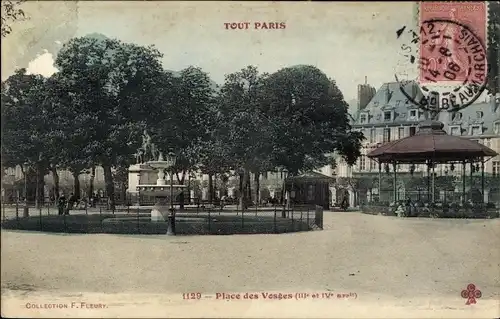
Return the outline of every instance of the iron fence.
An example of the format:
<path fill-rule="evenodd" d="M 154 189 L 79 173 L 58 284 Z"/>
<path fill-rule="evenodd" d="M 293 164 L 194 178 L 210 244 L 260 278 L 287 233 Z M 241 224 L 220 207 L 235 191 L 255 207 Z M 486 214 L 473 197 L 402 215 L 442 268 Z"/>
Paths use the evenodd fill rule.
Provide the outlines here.
<path fill-rule="evenodd" d="M 78 206 L 73 207 L 67 211 L 60 211 L 56 205 L 48 204 L 36 206 L 32 203 L 17 202 L 12 204 L 2 203 L 2 228 L 53 232 L 76 233 L 160 234 L 166 234 L 168 226 L 167 221 L 151 222 L 151 207 L 139 206 L 134 206 L 129 203 L 118 203 L 114 208 L 108 209 L 106 205 L 102 204 Z M 212 205 L 185 205 L 184 209 L 175 212 L 175 226 L 177 234 L 233 234 L 282 233 L 323 229 L 323 211 L 321 207 L 300 206 L 289 208 L 282 206 L 252 207 L 242 210 L 237 204 L 225 207 Z M 179 203 L 175 203 L 175 208 L 179 207 Z"/>

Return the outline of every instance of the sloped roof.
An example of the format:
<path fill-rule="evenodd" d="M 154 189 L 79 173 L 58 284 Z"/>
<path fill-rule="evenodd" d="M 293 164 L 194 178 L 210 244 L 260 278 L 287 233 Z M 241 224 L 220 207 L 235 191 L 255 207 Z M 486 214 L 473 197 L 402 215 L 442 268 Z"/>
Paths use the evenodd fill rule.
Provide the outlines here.
<path fill-rule="evenodd" d="M 388 124 L 388 122 L 384 120 L 384 112 L 386 111 L 393 110 L 395 114 L 394 118 L 389 124 L 408 122 L 415 122 L 414 118 L 411 120 L 408 118 L 409 114 L 408 110 L 419 108 L 414 103 L 408 100 L 401 90 L 400 83 L 396 82 L 389 82 L 383 84 L 377 91 L 366 107 L 359 111 L 356 115 L 355 125 L 367 125 Z M 410 81 L 403 86 L 405 92 L 412 97 L 413 100 L 418 101 L 422 99 L 423 94 L 418 83 L 414 81 Z M 369 119 L 368 123 L 360 123 L 360 113 L 369 113 Z M 425 115 L 421 111 L 421 116 L 415 120 L 423 120 Z"/>
<path fill-rule="evenodd" d="M 408 137 L 387 143 L 370 152 L 367 156 L 383 162 L 388 162 L 392 161 L 417 163 L 432 160 L 435 162 L 445 162 L 466 160 L 499 155 L 496 152 L 485 146 L 469 139 L 456 136 L 449 135 L 443 130 L 444 124 L 441 122 L 428 120 L 421 123 L 419 131 L 416 135 Z"/>
<path fill-rule="evenodd" d="M 484 102 L 472 104 L 465 108 L 458 111 L 461 115 L 461 117 L 454 117 L 452 112 L 441 112 L 439 115 L 439 120 L 445 124 L 445 128 L 447 131 L 449 126 L 461 126 L 463 135 L 470 135 L 467 129 L 472 125 L 479 125 L 483 128 L 482 135 L 497 135 L 498 133 L 494 132 L 494 123 L 500 122 L 500 108 L 492 102 Z"/>

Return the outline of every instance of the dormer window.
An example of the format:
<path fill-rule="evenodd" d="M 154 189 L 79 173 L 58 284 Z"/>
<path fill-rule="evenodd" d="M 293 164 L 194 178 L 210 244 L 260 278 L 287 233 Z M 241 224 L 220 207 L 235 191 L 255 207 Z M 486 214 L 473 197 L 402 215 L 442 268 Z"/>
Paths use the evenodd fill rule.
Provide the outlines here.
<path fill-rule="evenodd" d="M 478 136 L 482 134 L 482 130 L 481 126 L 477 125 L 475 125 L 471 127 L 471 135 L 474 136 Z"/>
<path fill-rule="evenodd" d="M 411 109 L 410 114 L 409 116 L 413 118 L 416 117 L 417 113 L 417 111 L 416 110 L 412 110 Z"/>
<path fill-rule="evenodd" d="M 392 117 L 392 113 L 391 111 L 387 111 L 385 112 L 384 113 L 384 121 L 391 121 Z"/>
<path fill-rule="evenodd" d="M 500 134 L 500 122 L 496 122 L 495 124 L 494 122 L 494 133 L 496 134 Z"/>
<path fill-rule="evenodd" d="M 476 117 L 479 119 L 481 119 L 483 116 L 483 112 L 481 111 L 477 111 L 476 113 Z"/>
<path fill-rule="evenodd" d="M 462 113 L 460 112 L 457 112 L 453 113 L 452 117 L 452 121 L 458 121 L 462 119 Z"/>
<path fill-rule="evenodd" d="M 364 113 L 360 115 L 360 123 L 362 124 L 367 123 L 367 114 Z"/>

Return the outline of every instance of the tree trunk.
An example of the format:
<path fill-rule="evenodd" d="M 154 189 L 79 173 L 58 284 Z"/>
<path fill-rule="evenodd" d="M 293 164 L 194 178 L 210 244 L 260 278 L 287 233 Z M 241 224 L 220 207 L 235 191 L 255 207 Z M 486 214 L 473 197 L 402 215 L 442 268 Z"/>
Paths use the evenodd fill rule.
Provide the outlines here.
<path fill-rule="evenodd" d="M 123 200 L 122 203 L 124 203 L 125 206 L 128 206 L 127 191 L 127 186 L 126 182 L 122 182 L 121 187 L 121 196 Z"/>
<path fill-rule="evenodd" d="M 259 181 L 260 176 L 260 172 L 256 172 L 254 176 L 255 188 L 255 205 L 258 207 L 260 203 L 260 179 Z"/>
<path fill-rule="evenodd" d="M 92 196 L 93 198 L 94 188 L 95 170 L 96 170 L 95 166 L 92 166 L 91 170 L 91 174 L 89 183 L 88 196 L 89 200 Z"/>
<path fill-rule="evenodd" d="M 51 165 L 50 168 L 50 170 L 52 174 L 54 185 L 54 197 L 56 201 L 56 203 L 59 197 L 59 183 L 60 181 L 58 173 L 55 165 Z"/>
<path fill-rule="evenodd" d="M 184 210 L 184 204 L 185 196 L 184 191 L 183 189 L 179 195 L 179 200 L 180 210 Z M 177 179 L 180 185 L 184 185 L 186 171 L 184 169 L 181 176 L 177 173 L 176 174 Z M 189 186 L 187 191 L 189 192 Z"/>
<path fill-rule="evenodd" d="M 247 207 L 252 203 L 253 197 L 251 184 L 250 171 L 246 180 L 247 189 L 246 187 L 247 195 Z"/>
<path fill-rule="evenodd" d="M 243 211 L 244 210 L 248 208 L 249 200 L 251 196 L 249 196 L 249 189 L 250 191 L 249 183 L 250 181 L 249 170 L 245 168 L 242 175 L 240 175 L 241 180 L 240 181 L 240 190 L 241 188 L 240 197 L 240 205 Z"/>
<path fill-rule="evenodd" d="M 244 186 L 243 188 L 244 182 L 244 174 L 241 174 L 240 172 L 239 177 L 239 205 L 242 209 L 243 211 L 244 205 Z"/>
<path fill-rule="evenodd" d="M 209 173 L 208 176 L 208 182 L 209 200 L 209 204 L 213 204 L 213 194 L 214 196 L 213 187 L 213 174 Z"/>
<path fill-rule="evenodd" d="M 79 200 L 80 199 L 81 191 L 80 183 L 79 178 L 79 172 L 77 172 L 73 171 L 72 173 L 74 180 L 74 194 L 77 200 Z"/>
<path fill-rule="evenodd" d="M 108 201 L 107 208 L 110 209 L 114 209 L 115 207 L 114 189 L 114 185 L 113 178 L 110 165 L 103 165 L 106 193 L 107 193 Z"/>
<path fill-rule="evenodd" d="M 36 178 L 35 193 L 36 208 L 39 208 L 42 203 L 43 205 L 44 199 L 44 174 L 43 174 L 45 170 L 43 169 L 44 167 L 42 163 L 38 163 L 36 167 L 35 178 Z"/>

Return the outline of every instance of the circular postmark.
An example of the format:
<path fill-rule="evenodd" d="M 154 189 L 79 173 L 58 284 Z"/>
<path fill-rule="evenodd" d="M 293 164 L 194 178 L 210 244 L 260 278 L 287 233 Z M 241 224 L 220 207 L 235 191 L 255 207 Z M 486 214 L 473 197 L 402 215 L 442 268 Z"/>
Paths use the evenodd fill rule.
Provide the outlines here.
<path fill-rule="evenodd" d="M 468 106 L 476 101 L 486 88 L 487 80 L 487 53 L 483 40 L 479 37 L 465 24 L 455 21 L 443 19 L 432 19 L 422 22 L 418 32 L 414 30 L 408 30 L 404 27 L 397 31 L 398 38 L 407 39 L 401 47 L 401 54 L 402 60 L 398 65 L 399 72 L 396 72 L 395 77 L 402 93 L 409 101 L 422 109 L 436 113 L 443 111 L 455 112 Z M 414 85 L 420 86 L 420 92 L 416 92 Z M 403 74 L 411 77 L 403 78 Z"/>

